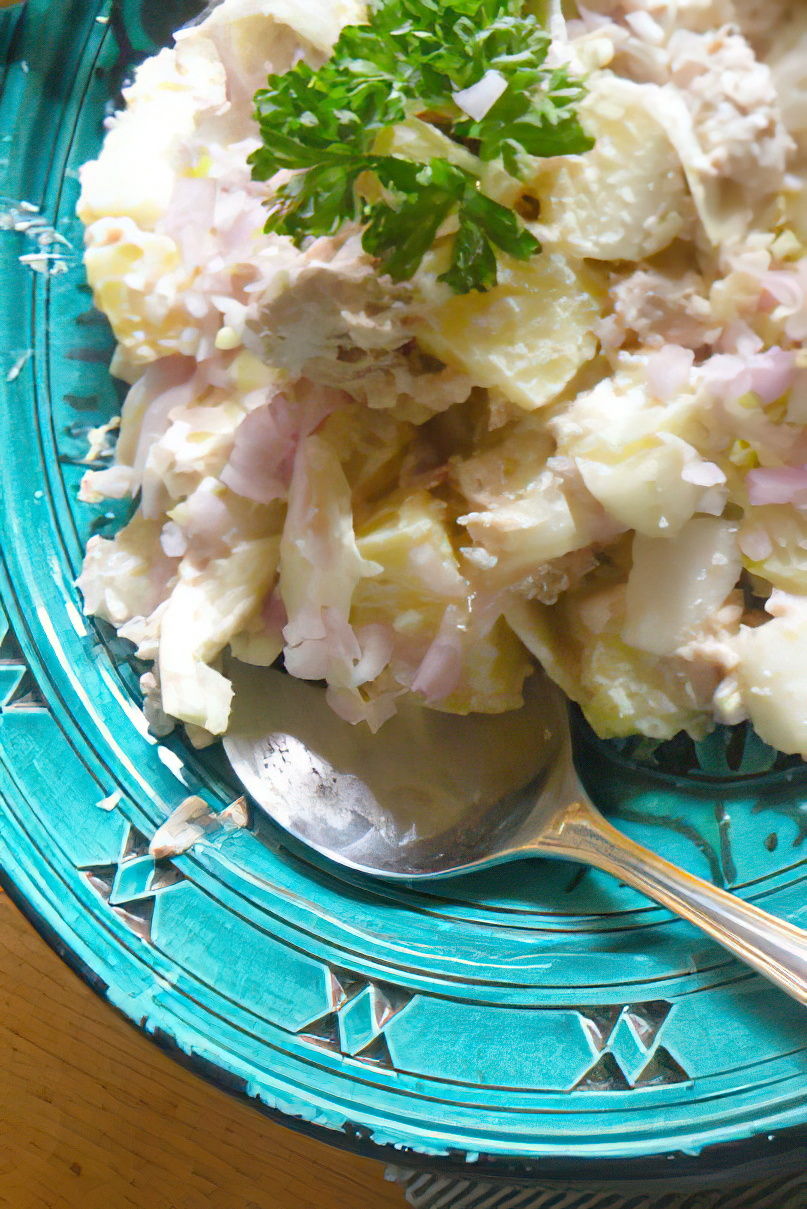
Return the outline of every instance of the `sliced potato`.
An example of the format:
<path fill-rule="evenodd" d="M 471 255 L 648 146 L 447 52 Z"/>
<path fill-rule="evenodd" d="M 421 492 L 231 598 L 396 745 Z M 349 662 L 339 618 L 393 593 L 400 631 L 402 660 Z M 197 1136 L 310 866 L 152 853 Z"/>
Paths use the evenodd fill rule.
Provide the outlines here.
<path fill-rule="evenodd" d="M 166 49 L 142 63 L 136 71 L 134 83 L 125 90 L 126 108 L 114 117 L 98 158 L 83 165 L 80 172 L 82 190 L 77 209 L 85 227 L 104 217 L 130 217 L 145 230 L 152 229 L 167 210 L 182 167 L 181 147 L 197 125 L 199 110 L 214 109 L 227 103 L 226 74 L 212 46 L 200 38 L 180 54 L 174 49 Z"/>
<path fill-rule="evenodd" d="M 748 571 L 766 581 L 775 588 L 797 595 L 807 594 L 807 516 L 790 505 L 760 505 L 749 509 L 740 527 L 740 544 L 753 551 L 753 541 L 764 550 L 766 545 L 770 549 L 766 555 L 755 560 L 745 555 L 744 563 Z"/>
<path fill-rule="evenodd" d="M 566 255 L 604 260 L 641 260 L 666 248 L 684 229 L 688 210 L 686 182 L 679 160 L 665 131 L 646 107 L 642 87 L 604 71 L 591 78 L 588 95 L 579 110 L 584 126 L 596 141 L 593 149 L 580 155 L 554 157 L 540 163 L 527 189 L 540 200 L 541 212 L 536 234 Z"/>
<path fill-rule="evenodd" d="M 694 515 L 702 499 L 705 489 L 684 480 L 681 472 L 698 455 L 683 434 L 691 436 L 692 416 L 696 410 L 694 398 L 686 395 L 662 406 L 653 402 L 639 375 L 642 363 L 620 367 L 613 377 L 600 382 L 594 389 L 578 396 L 550 425 L 558 440 L 558 453 L 575 459 L 587 489 L 618 523 L 648 536 L 671 537 Z"/>
<path fill-rule="evenodd" d="M 703 516 L 692 519 L 681 529 L 673 542 L 665 538 L 636 536 L 633 545 L 633 565 L 627 582 L 625 623 L 621 636 L 627 644 L 656 655 L 669 655 L 695 635 L 704 622 L 720 608 L 734 588 L 740 575 L 741 563 L 736 537 L 736 524 L 715 518 Z"/>
<path fill-rule="evenodd" d="M 375 140 L 374 150 L 377 155 L 392 155 L 425 164 L 434 158 L 444 158 L 477 176 L 481 170 L 481 163 L 477 157 L 429 123 L 413 117 L 404 122 L 384 129 Z"/>
<path fill-rule="evenodd" d="M 444 295 L 414 332 L 422 349 L 471 377 L 477 385 L 498 389 L 512 402 L 529 412 L 547 405 L 558 395 L 580 369 L 597 351 L 598 344 L 593 328 L 602 311 L 598 279 L 584 267 L 555 252 L 544 252 L 523 263 L 504 256 L 499 261 L 499 284 L 486 293 L 475 292 L 460 296 Z"/>
<path fill-rule="evenodd" d="M 547 674 L 571 700 L 580 702 L 581 698 L 580 683 L 580 651 L 577 643 L 568 632 L 567 628 L 559 624 L 560 612 L 557 605 L 549 606 L 519 596 L 512 599 L 505 613 L 507 623 Z"/>
<path fill-rule="evenodd" d="M 612 518 L 624 526 L 647 536 L 675 535 L 696 511 L 703 489 L 682 480 L 682 473 L 687 461 L 681 445 L 656 443 L 613 464 L 578 458 L 577 462 L 581 475 L 589 491 L 603 506 Z"/>
<path fill-rule="evenodd" d="M 620 635 L 625 615 L 625 584 L 609 584 L 596 575 L 588 584 L 565 595 L 556 605 L 550 607 L 526 600 L 514 601 L 505 614 L 509 624 L 545 670 L 571 699 L 579 703 L 590 725 L 602 737 L 623 737 L 638 733 L 665 741 L 683 729 L 699 739 L 711 728 L 706 706 L 700 708 L 685 670 L 678 662 L 658 657 L 626 645 Z"/>
<path fill-rule="evenodd" d="M 794 598 L 781 615 L 756 628 L 742 628 L 738 642 L 739 664 L 736 675 L 743 703 L 755 730 L 763 740 L 780 751 L 807 759 L 807 681 L 804 676 L 807 665 L 807 598 Z"/>
<path fill-rule="evenodd" d="M 467 610 L 466 598 L 470 590 L 459 569 L 446 524 L 444 505 L 422 490 L 402 499 L 390 501 L 358 531 L 357 542 L 361 555 L 382 567 L 377 577 L 363 579 L 355 588 L 350 619 L 355 628 L 379 623 L 386 626 L 393 617 L 392 627 L 401 650 L 420 660 L 440 633 L 447 607 L 453 609 L 461 622 L 455 630 L 462 643 L 459 680 L 451 694 L 429 705 L 447 713 L 502 713 L 522 705 L 522 685 L 532 666 L 522 646 L 509 627 L 499 620 L 491 627 L 479 627 Z M 400 686 L 389 682 L 389 673 L 384 674 L 384 686 L 393 689 Z"/>
<path fill-rule="evenodd" d="M 615 634 L 604 634 L 594 640 L 584 653 L 582 683 L 585 696 L 582 704 L 587 720 L 601 737 L 625 737 L 639 733 L 658 740 L 668 740 L 683 729 L 699 740 L 712 728 L 707 708 L 700 709 L 695 706 L 686 672 L 665 661 L 629 646 Z"/>
<path fill-rule="evenodd" d="M 424 489 L 387 501 L 357 532 L 357 546 L 363 558 L 378 564 L 383 569 L 377 578 L 363 585 L 371 592 L 385 584 L 395 583 L 396 588 L 414 597 L 424 597 L 444 602 L 448 599 L 463 600 L 469 588 L 461 574 L 446 525 L 446 506 Z"/>
<path fill-rule="evenodd" d="M 574 509 L 557 478 L 548 471 L 539 482 L 521 498 L 484 511 L 471 513 L 460 519 L 475 543 L 484 549 L 497 560 L 491 579 L 501 583 L 512 583 L 533 573 L 544 564 L 587 546 L 592 540 L 589 518 Z"/>
<path fill-rule="evenodd" d="M 239 543 L 227 556 L 212 560 L 201 570 L 188 558 L 180 565 L 179 580 L 172 592 L 162 619 L 159 661 L 163 708 L 171 716 L 217 735 L 226 731 L 232 697 L 231 685 L 222 674 L 208 665 L 255 614 L 272 584 L 277 570 L 280 542 L 277 536 Z"/>
<path fill-rule="evenodd" d="M 88 229 L 85 266 L 96 306 L 106 314 L 116 338 L 133 365 L 142 365 L 179 351 L 193 352 L 193 348 L 182 349 L 183 334 L 188 326 L 188 315 L 181 305 L 182 290 L 191 283 L 182 268 L 176 243 L 168 236 L 140 230 L 130 218 L 99 220 Z"/>

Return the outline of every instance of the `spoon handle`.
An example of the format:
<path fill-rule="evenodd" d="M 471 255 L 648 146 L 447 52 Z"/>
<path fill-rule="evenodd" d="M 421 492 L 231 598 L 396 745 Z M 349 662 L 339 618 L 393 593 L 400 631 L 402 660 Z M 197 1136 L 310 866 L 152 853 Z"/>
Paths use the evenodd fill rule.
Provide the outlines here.
<path fill-rule="evenodd" d="M 565 809 L 550 833 L 541 837 L 540 850 L 592 865 L 616 876 L 700 928 L 738 958 L 755 969 L 799 1002 L 807 1006 L 807 931 L 790 924 L 683 870 L 619 832 L 586 800 L 575 802 Z"/>

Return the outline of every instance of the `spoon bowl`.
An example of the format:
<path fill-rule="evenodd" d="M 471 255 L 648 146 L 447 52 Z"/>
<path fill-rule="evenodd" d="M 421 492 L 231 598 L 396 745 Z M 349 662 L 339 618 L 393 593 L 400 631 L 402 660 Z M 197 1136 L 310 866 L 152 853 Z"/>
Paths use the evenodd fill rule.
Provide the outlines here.
<path fill-rule="evenodd" d="M 471 715 L 462 719 L 407 702 L 377 737 L 334 716 L 321 689 L 278 672 L 251 668 L 233 661 L 227 671 L 235 688 L 235 705 L 224 749 L 236 775 L 258 805 L 287 832 L 332 861 L 371 876 L 416 881 L 476 872 L 510 860 L 544 855 L 589 864 L 614 875 L 692 923 L 803 1004 L 807 1004 L 807 933 L 679 868 L 617 831 L 592 805 L 576 774 L 565 697 L 541 673 L 531 677 L 522 710 L 500 715 Z"/>
<path fill-rule="evenodd" d="M 280 673 L 233 663 L 227 671 L 235 686 L 233 716 L 223 746 L 236 775 L 260 807 L 288 832 L 329 859 L 366 874 L 405 879 L 446 877 L 510 859 L 522 833 L 534 833 L 542 821 L 532 816 L 554 806 L 544 792 L 567 736 L 566 705 L 561 695 L 546 678 L 537 674 L 527 685 L 524 708 L 512 714 L 453 716 L 405 702 L 379 736 L 336 718 L 320 688 Z"/>

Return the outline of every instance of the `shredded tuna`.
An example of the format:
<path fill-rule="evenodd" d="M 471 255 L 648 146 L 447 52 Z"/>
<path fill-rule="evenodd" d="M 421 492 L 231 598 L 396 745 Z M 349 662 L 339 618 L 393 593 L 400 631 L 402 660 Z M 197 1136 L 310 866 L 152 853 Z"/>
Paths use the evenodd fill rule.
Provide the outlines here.
<path fill-rule="evenodd" d="M 620 345 L 633 336 L 644 347 L 661 348 L 673 344 L 694 351 L 714 343 L 722 328 L 711 308 L 705 283 L 695 272 L 686 271 L 676 276 L 656 270 L 639 269 L 616 281 L 612 288 L 613 319 L 621 332 Z"/>
<path fill-rule="evenodd" d="M 740 35 L 724 29 L 701 35 L 678 29 L 669 41 L 671 79 L 680 89 L 693 116 L 695 130 L 708 172 L 735 182 L 761 195 L 774 193 L 783 180 L 792 141 L 783 125 L 770 69 L 756 59 L 746 40 Z"/>

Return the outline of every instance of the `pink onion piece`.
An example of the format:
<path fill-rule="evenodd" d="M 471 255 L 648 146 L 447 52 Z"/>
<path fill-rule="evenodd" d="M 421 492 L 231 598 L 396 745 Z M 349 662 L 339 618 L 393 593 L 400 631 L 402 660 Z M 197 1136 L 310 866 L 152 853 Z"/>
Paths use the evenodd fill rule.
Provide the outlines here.
<path fill-rule="evenodd" d="M 239 260 L 249 249 L 257 233 L 261 232 L 265 221 L 264 205 L 261 199 L 240 190 L 236 192 L 221 190 L 216 200 L 215 215 L 215 225 L 219 238 L 219 245 L 224 258 L 231 262 Z"/>
<path fill-rule="evenodd" d="M 157 360 L 148 367 L 143 375 L 132 387 L 124 405 L 124 421 L 128 411 L 143 408 L 143 416 L 132 463 L 136 478 L 140 480 L 151 447 L 164 433 L 168 427 L 170 411 L 175 407 L 187 405 L 192 402 L 196 394 L 195 372 L 196 364 L 193 359 L 181 356 L 172 356 Z"/>
<path fill-rule="evenodd" d="M 613 23 L 613 17 L 607 14 L 599 13 L 592 10 L 578 2 L 577 7 L 579 18 L 587 31 L 601 29 Z"/>
<path fill-rule="evenodd" d="M 764 342 L 744 319 L 734 319 L 723 331 L 715 347 L 722 353 L 736 354 L 745 359 L 764 350 Z"/>
<path fill-rule="evenodd" d="M 682 468 L 681 476 L 684 481 L 694 485 L 709 488 L 719 486 L 726 482 L 726 475 L 715 463 L 709 462 L 693 461 Z"/>
<path fill-rule="evenodd" d="M 316 432 L 327 417 L 339 409 L 352 402 L 350 395 L 337 388 L 317 384 L 306 378 L 301 378 L 296 385 L 296 395 L 301 414 L 300 430 L 303 435 L 310 435 Z"/>
<path fill-rule="evenodd" d="M 682 392 L 689 383 L 690 372 L 694 363 L 694 351 L 674 344 L 668 344 L 650 356 L 647 365 L 647 379 L 651 392 L 658 399 L 666 403 Z"/>
<path fill-rule="evenodd" d="M 709 359 L 701 369 L 702 379 L 710 393 L 717 398 L 730 403 L 750 392 L 756 394 L 766 406 L 783 396 L 794 382 L 796 370 L 796 353 L 777 347 L 768 350 L 745 357 L 733 354 L 719 354 Z"/>
<path fill-rule="evenodd" d="M 763 290 L 763 302 L 766 294 L 770 301 L 770 309 L 777 305 L 782 306 L 793 312 L 800 310 L 805 305 L 805 295 L 804 286 L 798 274 L 792 271 L 782 270 L 772 270 L 762 276 L 761 283 Z"/>
<path fill-rule="evenodd" d="M 283 636 L 286 643 L 289 647 L 295 647 L 307 642 L 324 640 L 326 632 L 321 610 L 317 608 L 306 608 L 298 611 L 293 621 L 288 621 L 283 629 Z"/>
<path fill-rule="evenodd" d="M 396 690 L 382 693 L 375 697 L 366 698 L 356 689 L 345 689 L 329 686 L 326 692 L 326 699 L 333 712 L 339 717 L 353 726 L 364 722 L 374 735 L 380 727 L 396 713 L 396 699 L 399 694 Z"/>
<path fill-rule="evenodd" d="M 268 631 L 280 633 L 288 623 L 288 618 L 284 602 L 277 588 L 268 595 L 262 607 L 261 614 Z"/>
<path fill-rule="evenodd" d="M 374 681 L 389 664 L 393 652 L 394 636 L 392 627 L 378 623 L 364 626 L 356 631 L 356 637 L 361 649 L 361 657 L 355 667 L 353 677 L 354 685 L 359 686 Z"/>
<path fill-rule="evenodd" d="M 463 652 L 461 639 L 457 633 L 439 633 L 428 649 L 418 669 L 411 687 L 414 693 L 422 694 L 430 705 L 444 700 L 456 690 L 460 682 L 463 662 Z"/>
<path fill-rule="evenodd" d="M 771 468 L 760 468 L 749 471 L 746 478 L 750 505 L 786 504 L 791 503 L 799 504 L 807 503 L 807 464 L 796 467 L 787 466 Z"/>
<path fill-rule="evenodd" d="M 226 537 L 233 525 L 233 519 L 225 501 L 217 491 L 215 481 L 207 478 L 187 499 L 184 506 L 185 514 L 184 533 L 194 558 L 201 559 L 220 557 L 227 552 L 228 546 Z"/>
<path fill-rule="evenodd" d="M 653 18 L 648 12 L 640 10 L 634 12 L 630 12 L 625 15 L 625 21 L 636 37 L 655 46 L 661 46 L 665 38 L 664 30 Z"/>
<path fill-rule="evenodd" d="M 453 93 L 452 98 L 457 106 L 476 122 L 482 121 L 505 92 L 508 86 L 505 77 L 499 72 L 495 70 L 488 70 L 476 83 L 467 88 Z"/>
<path fill-rule="evenodd" d="M 750 367 L 752 383 L 751 390 L 767 405 L 782 397 L 793 384 L 796 370 L 796 353 L 776 347 L 752 357 Z"/>
<path fill-rule="evenodd" d="M 222 482 L 238 495 L 265 504 L 287 496 L 299 434 L 297 417 L 285 396 L 279 393 L 269 403 L 250 412 L 238 427 L 230 457 L 220 477 Z"/>
<path fill-rule="evenodd" d="M 165 555 L 170 558 L 182 558 L 187 551 L 188 545 L 187 537 L 179 525 L 172 521 L 168 521 L 163 527 L 160 537 L 160 544 Z"/>
<path fill-rule="evenodd" d="M 807 338 L 807 258 L 800 260 L 793 268 L 782 270 L 773 270 L 760 275 L 760 282 L 762 292 L 760 303 L 762 308 L 768 311 L 776 311 L 776 319 L 784 322 L 784 329 L 789 339 L 799 342 Z"/>
<path fill-rule="evenodd" d="M 157 226 L 159 230 L 174 240 L 185 264 L 191 266 L 204 264 L 208 257 L 208 250 L 211 240 L 210 233 L 214 227 L 217 187 L 216 180 L 204 177 L 180 176 L 176 182 L 168 208 Z"/>
<path fill-rule="evenodd" d="M 304 630 L 299 617 L 295 626 L 287 625 L 283 632 L 287 645 L 284 651 L 284 660 L 287 671 L 293 676 L 308 680 L 329 680 L 331 671 L 336 667 L 353 667 L 361 658 L 362 652 L 355 634 L 348 622 L 338 610 L 331 607 L 324 607 L 319 612 L 319 617 L 312 611 L 307 629 L 309 637 L 303 637 Z"/>

